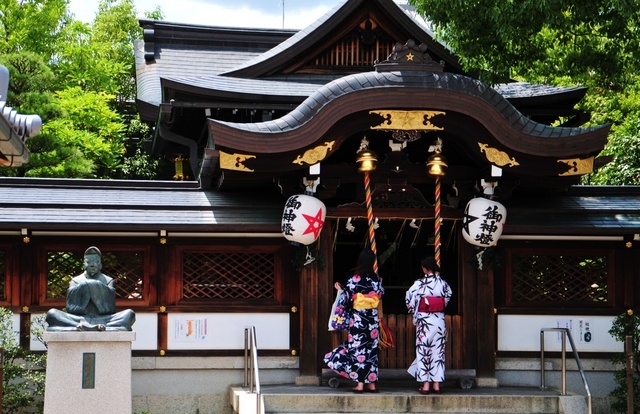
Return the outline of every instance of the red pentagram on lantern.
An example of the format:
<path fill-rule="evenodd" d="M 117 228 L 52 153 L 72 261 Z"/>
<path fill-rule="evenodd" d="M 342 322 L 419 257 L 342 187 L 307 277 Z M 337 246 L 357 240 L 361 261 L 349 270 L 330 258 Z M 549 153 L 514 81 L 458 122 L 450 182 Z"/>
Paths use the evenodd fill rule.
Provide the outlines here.
<path fill-rule="evenodd" d="M 322 209 L 319 209 L 315 216 L 313 216 L 302 213 L 302 215 L 307 221 L 309 225 L 305 231 L 304 231 L 303 235 L 308 234 L 314 232 L 314 238 L 317 238 L 322 227 L 324 223 L 322 219 Z"/>

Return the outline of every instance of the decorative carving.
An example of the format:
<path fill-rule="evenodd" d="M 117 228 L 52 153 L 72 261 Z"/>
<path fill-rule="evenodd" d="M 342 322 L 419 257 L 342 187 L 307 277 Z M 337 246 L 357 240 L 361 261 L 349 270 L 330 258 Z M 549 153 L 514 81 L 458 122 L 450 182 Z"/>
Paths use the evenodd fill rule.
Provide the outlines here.
<path fill-rule="evenodd" d="M 402 130 L 406 131 L 415 130 L 443 130 L 444 128 L 435 125 L 431 123 L 431 119 L 438 115 L 444 115 L 447 113 L 440 111 L 412 111 L 390 110 L 379 110 L 375 111 L 369 111 L 369 114 L 373 114 L 381 116 L 383 118 L 383 122 L 376 126 L 369 127 L 373 130 Z"/>
<path fill-rule="evenodd" d="M 256 158 L 256 155 L 240 154 L 236 154 L 238 153 L 231 154 L 220 151 L 220 167 L 221 169 L 241 171 L 248 172 L 254 172 L 254 170 L 247 167 L 244 164 L 247 160 Z"/>
<path fill-rule="evenodd" d="M 494 148 L 490 148 L 488 144 L 478 143 L 480 150 L 486 154 L 486 159 L 490 162 L 498 166 L 502 167 L 506 165 L 512 167 L 520 165 L 514 157 L 510 157 L 507 153 Z"/>
<path fill-rule="evenodd" d="M 309 165 L 313 165 L 324 159 L 327 155 L 333 148 L 335 141 L 329 141 L 331 142 L 326 142 L 322 145 L 306 151 L 303 155 L 298 155 L 293 163 L 301 165 L 305 163 Z"/>
<path fill-rule="evenodd" d="M 424 197 L 420 191 L 410 185 L 400 185 L 378 184 L 375 188 L 372 194 L 372 203 L 374 207 L 381 208 L 413 208 L 420 209 L 433 207 Z"/>
<path fill-rule="evenodd" d="M 558 175 L 562 176 L 583 175 L 593 172 L 594 157 L 590 157 L 585 159 L 576 158 L 572 159 L 562 159 L 558 160 L 556 162 L 565 164 L 569 169 L 565 172 Z"/>
<path fill-rule="evenodd" d="M 392 133 L 392 137 L 395 141 L 403 143 L 406 142 L 413 142 L 418 140 L 421 136 L 420 132 L 414 130 L 406 131 L 400 130 L 396 130 Z"/>
<path fill-rule="evenodd" d="M 434 61 L 430 54 L 427 53 L 427 45 L 423 43 L 417 46 L 414 40 L 410 39 L 404 44 L 396 43 L 393 48 L 393 52 L 388 56 L 387 60 L 380 62 L 376 62 L 375 67 L 377 72 L 403 69 L 412 70 L 425 70 L 435 72 L 439 72 L 443 71 L 444 63 L 443 61 L 438 62 Z"/>

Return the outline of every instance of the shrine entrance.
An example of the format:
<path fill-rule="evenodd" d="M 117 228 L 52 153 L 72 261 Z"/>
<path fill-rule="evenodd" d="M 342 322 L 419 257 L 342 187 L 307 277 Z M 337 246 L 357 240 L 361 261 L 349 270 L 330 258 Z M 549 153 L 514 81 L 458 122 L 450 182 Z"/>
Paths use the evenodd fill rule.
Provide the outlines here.
<path fill-rule="evenodd" d="M 407 369 L 415 356 L 415 329 L 405 304 L 405 293 L 415 280 L 421 277 L 420 261 L 423 257 L 434 254 L 434 219 L 391 218 L 378 220 L 375 232 L 380 275 L 383 279 L 385 294 L 383 298 L 383 308 L 385 321 L 396 335 L 396 348 L 381 349 L 380 358 L 380 368 L 391 369 Z M 456 220 L 445 220 L 441 228 L 441 261 L 442 275 L 450 285 L 454 294 L 446 310 L 449 336 L 446 363 L 448 368 L 459 368 L 461 363 L 455 356 L 462 345 L 460 335 L 459 301 L 460 291 L 457 251 L 460 236 L 460 222 Z M 368 246 L 368 226 L 366 218 L 347 218 L 332 219 L 330 224 L 333 231 L 333 282 L 345 283 L 356 263 L 358 255 L 362 249 Z M 332 339 L 335 346 L 343 340 L 343 334 L 334 334 Z"/>

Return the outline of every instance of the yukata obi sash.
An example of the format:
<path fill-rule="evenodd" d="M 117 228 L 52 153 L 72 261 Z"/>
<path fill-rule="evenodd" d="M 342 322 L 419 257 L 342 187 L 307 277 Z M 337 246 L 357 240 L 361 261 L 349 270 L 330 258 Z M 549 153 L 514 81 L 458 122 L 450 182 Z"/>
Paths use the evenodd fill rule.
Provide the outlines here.
<path fill-rule="evenodd" d="M 446 306 L 444 297 L 427 296 L 423 296 L 420 300 L 418 307 L 418 312 L 425 313 L 442 312 Z"/>
<path fill-rule="evenodd" d="M 378 293 L 372 292 L 367 294 L 357 293 L 353 295 L 353 309 L 359 310 L 368 309 L 373 309 L 378 307 L 380 296 Z"/>

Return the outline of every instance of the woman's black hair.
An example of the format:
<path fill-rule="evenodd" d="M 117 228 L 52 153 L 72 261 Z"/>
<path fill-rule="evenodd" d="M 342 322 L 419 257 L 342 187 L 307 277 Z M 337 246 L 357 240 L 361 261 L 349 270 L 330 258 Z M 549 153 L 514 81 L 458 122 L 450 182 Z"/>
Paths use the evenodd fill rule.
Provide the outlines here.
<path fill-rule="evenodd" d="M 424 258 L 423 258 L 421 262 L 421 266 L 427 269 L 438 273 L 440 272 L 440 268 L 437 264 L 436 260 L 433 256 L 429 256 Z"/>
<path fill-rule="evenodd" d="M 374 264 L 376 260 L 376 255 L 372 250 L 367 248 L 362 251 L 359 255 L 357 263 L 353 270 L 354 274 L 365 275 L 371 275 L 375 274 L 374 269 Z"/>

